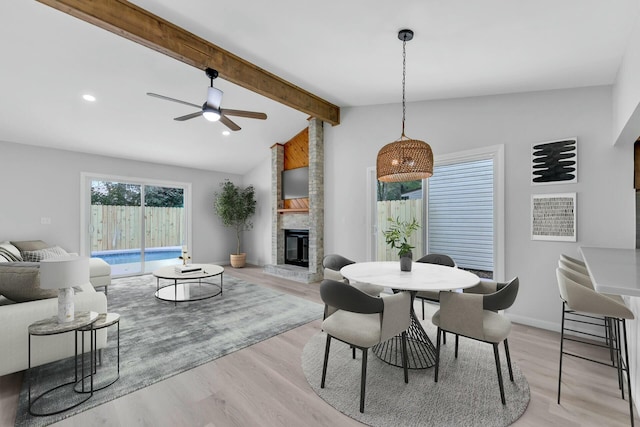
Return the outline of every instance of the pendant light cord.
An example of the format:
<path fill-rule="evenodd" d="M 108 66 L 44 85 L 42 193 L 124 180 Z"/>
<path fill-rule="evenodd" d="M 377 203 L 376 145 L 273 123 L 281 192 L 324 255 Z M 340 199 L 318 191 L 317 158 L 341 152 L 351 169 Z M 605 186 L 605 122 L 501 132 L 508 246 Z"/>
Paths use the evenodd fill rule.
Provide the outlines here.
<path fill-rule="evenodd" d="M 406 108 L 405 91 L 406 69 L 406 35 L 403 39 L 403 64 L 402 87 L 402 133 L 401 138 L 405 137 L 405 124 Z"/>

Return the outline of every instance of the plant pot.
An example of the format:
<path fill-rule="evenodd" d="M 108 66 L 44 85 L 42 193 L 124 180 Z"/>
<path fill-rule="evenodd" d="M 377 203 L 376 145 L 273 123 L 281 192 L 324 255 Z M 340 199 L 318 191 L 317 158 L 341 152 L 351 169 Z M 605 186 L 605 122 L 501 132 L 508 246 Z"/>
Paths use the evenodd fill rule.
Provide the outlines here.
<path fill-rule="evenodd" d="M 237 268 L 241 268 L 245 266 L 246 262 L 246 253 L 243 253 L 239 254 L 231 254 L 230 257 L 230 262 L 232 267 Z"/>
<path fill-rule="evenodd" d="M 400 258 L 400 267 L 401 271 L 411 271 L 412 267 L 412 254 L 411 252 L 403 254 Z"/>

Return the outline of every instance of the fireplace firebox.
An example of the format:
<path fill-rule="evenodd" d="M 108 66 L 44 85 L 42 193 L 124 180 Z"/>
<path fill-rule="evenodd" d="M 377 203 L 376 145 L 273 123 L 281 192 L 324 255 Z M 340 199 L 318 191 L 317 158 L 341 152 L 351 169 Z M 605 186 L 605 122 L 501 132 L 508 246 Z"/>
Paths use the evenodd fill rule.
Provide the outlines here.
<path fill-rule="evenodd" d="M 309 256 L 308 252 L 309 244 L 308 240 L 309 238 L 309 234 L 308 230 L 285 230 L 285 264 L 290 264 L 305 267 L 309 267 Z"/>

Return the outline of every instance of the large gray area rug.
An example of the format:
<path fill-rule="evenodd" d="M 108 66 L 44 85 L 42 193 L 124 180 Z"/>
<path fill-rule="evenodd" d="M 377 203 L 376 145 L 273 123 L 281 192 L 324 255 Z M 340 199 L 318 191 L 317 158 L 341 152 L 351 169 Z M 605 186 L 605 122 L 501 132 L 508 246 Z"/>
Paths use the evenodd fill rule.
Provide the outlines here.
<path fill-rule="evenodd" d="M 356 360 L 352 360 L 352 353 L 348 345 L 332 339 L 324 390 L 320 388 L 326 334 L 319 332 L 311 338 L 303 350 L 302 365 L 304 373 L 313 390 L 330 405 L 352 418 L 371 426 L 387 427 L 414 426 L 483 426 L 506 426 L 518 419 L 526 409 L 530 398 L 530 392 L 527 380 L 512 359 L 514 378 L 513 384 L 509 378 L 504 354 L 501 350 L 506 401 L 505 407 L 501 404 L 492 345 L 460 337 L 458 360 L 453 357 L 454 339 L 452 335 L 448 335 L 447 345 L 443 345 L 441 351 L 441 361 L 438 384 L 433 381 L 434 369 L 418 370 L 409 370 L 409 384 L 404 384 L 403 369 L 384 363 L 369 351 L 364 415 L 359 412 L 361 360 L 361 350 L 356 350 Z M 430 336 L 435 336 L 435 327 L 424 324 Z"/>
<path fill-rule="evenodd" d="M 253 344 L 322 317 L 322 305 L 224 275 L 224 294 L 200 301 L 177 303 L 155 299 L 156 280 L 152 275 L 136 277 L 113 280 L 108 292 L 108 311 L 121 314 L 120 326 L 121 352 L 120 379 L 110 386 L 95 393 L 93 397 L 76 408 L 55 416 L 35 417 L 27 413 L 27 382 L 23 382 L 16 419 L 16 426 L 37 426 L 46 425 L 114 399 Z M 38 390 L 32 390 L 32 396 L 72 378 L 73 374 L 72 358 L 33 369 L 34 383 L 38 383 Z M 115 374 L 116 358 L 115 346 L 116 328 L 111 326 L 108 330 L 110 350 L 104 352 L 103 366 L 99 368 L 99 377 L 105 379 Z M 52 394 L 52 399 L 79 398 L 71 389 L 61 389 L 59 393 Z"/>

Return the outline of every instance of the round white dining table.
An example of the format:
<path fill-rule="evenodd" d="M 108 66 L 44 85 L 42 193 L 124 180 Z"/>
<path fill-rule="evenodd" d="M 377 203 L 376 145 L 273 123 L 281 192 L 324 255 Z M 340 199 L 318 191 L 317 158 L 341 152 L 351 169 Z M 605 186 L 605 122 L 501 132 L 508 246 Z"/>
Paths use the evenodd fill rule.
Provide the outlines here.
<path fill-rule="evenodd" d="M 478 276 L 470 272 L 457 268 L 433 264 L 412 262 L 412 271 L 401 271 L 399 261 L 358 262 L 345 266 L 339 271 L 343 276 L 351 281 L 369 283 L 390 288 L 396 291 L 410 291 L 412 295 L 412 301 L 418 291 L 448 291 L 468 288 L 477 285 L 480 281 Z M 410 313 L 411 324 L 407 332 L 408 340 L 408 367 L 414 369 L 422 369 L 429 368 L 435 365 L 435 359 L 436 349 L 417 317 L 412 304 Z M 401 351 L 401 337 L 397 336 L 372 348 L 375 354 L 385 362 L 397 366 L 402 366 Z"/>

